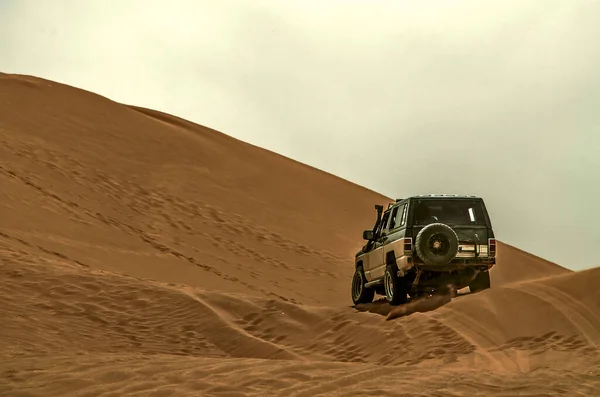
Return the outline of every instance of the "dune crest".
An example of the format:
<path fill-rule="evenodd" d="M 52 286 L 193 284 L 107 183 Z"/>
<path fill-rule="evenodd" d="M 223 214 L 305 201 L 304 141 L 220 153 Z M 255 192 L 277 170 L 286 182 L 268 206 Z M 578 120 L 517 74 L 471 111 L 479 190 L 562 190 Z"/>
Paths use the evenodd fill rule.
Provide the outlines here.
<path fill-rule="evenodd" d="M 571 270 L 510 245 L 498 240 L 497 266 L 492 269 L 490 274 L 495 286 L 499 286 L 536 279 L 556 276 L 571 272 Z"/>
<path fill-rule="evenodd" d="M 499 247 L 498 265 L 492 272 L 492 289 L 455 298 L 438 297 L 393 308 L 380 302 L 353 308 L 349 292 L 354 252 L 361 246 L 361 231 L 373 225 L 375 203 L 384 204 L 391 199 L 326 173 L 204 127 L 158 111 L 119 104 L 101 96 L 58 83 L 29 76 L 0 74 L 0 300 L 0 396 L 181 395 L 229 396 L 486 395 L 594 395 L 600 388 L 600 269 L 575 273 L 503 243 Z"/>

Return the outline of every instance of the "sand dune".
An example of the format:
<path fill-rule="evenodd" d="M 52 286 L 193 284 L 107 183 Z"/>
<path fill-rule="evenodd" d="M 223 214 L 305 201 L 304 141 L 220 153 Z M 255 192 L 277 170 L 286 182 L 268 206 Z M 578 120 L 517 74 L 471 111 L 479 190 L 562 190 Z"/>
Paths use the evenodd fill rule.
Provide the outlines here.
<path fill-rule="evenodd" d="M 498 242 L 497 266 L 492 269 L 490 274 L 493 279 L 494 286 L 500 286 L 508 284 L 533 280 L 556 276 L 571 272 L 572 271 L 561 266 L 502 242 Z"/>
<path fill-rule="evenodd" d="M 421 396 L 600 395 L 600 268 L 575 273 L 506 244 L 499 245 L 499 264 L 492 272 L 492 289 L 451 299 L 442 297 L 415 302 L 393 309 L 383 302 L 352 308 L 349 291 L 354 251 L 361 245 L 361 232 L 372 225 L 375 203 L 384 203 L 390 199 L 328 174 L 181 119 L 157 111 L 122 105 L 88 92 L 30 76 L 0 75 L 0 288 L 0 396 L 202 395 L 207 396 Z"/>

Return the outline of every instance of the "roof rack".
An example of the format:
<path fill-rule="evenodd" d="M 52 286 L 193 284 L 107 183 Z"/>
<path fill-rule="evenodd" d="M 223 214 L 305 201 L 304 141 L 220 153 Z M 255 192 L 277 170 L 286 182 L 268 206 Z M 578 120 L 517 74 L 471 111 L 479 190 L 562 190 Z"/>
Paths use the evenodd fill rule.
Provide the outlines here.
<path fill-rule="evenodd" d="M 468 195 L 450 194 L 420 194 L 422 195 L 417 195 L 413 197 L 462 197 L 462 198 L 466 197 L 473 198 L 477 198 L 477 196 L 472 195 Z"/>

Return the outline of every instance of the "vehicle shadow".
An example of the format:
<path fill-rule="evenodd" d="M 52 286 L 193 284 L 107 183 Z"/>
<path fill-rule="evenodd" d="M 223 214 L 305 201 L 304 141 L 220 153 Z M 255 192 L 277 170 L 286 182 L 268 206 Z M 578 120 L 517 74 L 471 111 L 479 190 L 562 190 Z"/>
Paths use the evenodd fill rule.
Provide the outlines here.
<path fill-rule="evenodd" d="M 461 295 L 453 298 L 449 295 L 434 295 L 434 296 L 415 299 L 405 304 L 396 306 L 391 306 L 384 297 L 383 298 L 368 304 L 359 304 L 354 306 L 355 309 L 361 312 L 368 312 L 378 314 L 386 317 L 386 320 L 391 320 L 396 318 L 408 316 L 408 315 L 419 312 L 423 313 L 435 310 L 451 302 L 452 299 L 458 299 Z"/>

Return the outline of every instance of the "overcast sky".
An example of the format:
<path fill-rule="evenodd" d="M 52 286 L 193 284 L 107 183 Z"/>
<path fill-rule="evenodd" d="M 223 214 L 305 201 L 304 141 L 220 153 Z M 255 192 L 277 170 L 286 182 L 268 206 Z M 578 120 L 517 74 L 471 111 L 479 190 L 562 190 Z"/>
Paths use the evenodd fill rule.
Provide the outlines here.
<path fill-rule="evenodd" d="M 481 195 L 486 201 L 499 239 L 574 269 L 600 265 L 595 246 L 599 243 L 600 145 L 600 1 L 586 0 L 270 0 L 180 0 L 162 1 L 140 0 L 0 0 L 0 71 L 35 75 L 84 88 L 118 101 L 166 111 L 325 170 L 393 197 L 436 192 Z"/>

